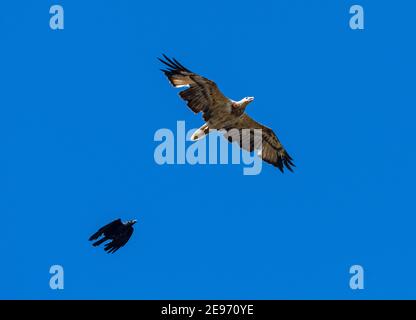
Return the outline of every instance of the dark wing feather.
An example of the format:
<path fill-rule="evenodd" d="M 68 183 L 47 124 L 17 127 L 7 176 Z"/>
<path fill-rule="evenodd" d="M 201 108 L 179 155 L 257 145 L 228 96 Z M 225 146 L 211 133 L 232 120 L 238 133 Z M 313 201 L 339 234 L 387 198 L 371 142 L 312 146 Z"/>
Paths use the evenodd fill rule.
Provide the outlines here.
<path fill-rule="evenodd" d="M 237 142 L 240 146 L 242 148 L 250 152 L 253 151 L 259 151 L 259 156 L 265 161 L 275 166 L 283 173 L 286 167 L 289 171 L 293 172 L 293 167 L 295 167 L 293 160 L 287 152 L 273 131 L 269 128 L 260 124 L 245 114 L 244 114 L 236 125 L 232 128 L 227 128 L 227 132 L 224 136 L 231 142 Z M 261 129 L 261 135 L 256 135 L 254 129 Z M 251 129 L 249 130 L 242 130 L 244 129 Z"/>
<path fill-rule="evenodd" d="M 194 73 L 185 67 L 175 59 L 171 59 L 165 55 L 163 55 L 164 59 L 165 60 L 158 58 L 167 68 L 161 70 L 165 74 L 172 85 L 177 88 L 184 87 L 188 87 L 188 89 L 181 91 L 180 94 L 181 98 L 185 100 L 189 108 L 195 113 L 203 112 L 204 119 L 207 121 L 213 118 L 214 122 L 230 115 L 231 105 L 231 100 L 225 97 L 214 82 L 195 73 Z"/>
<path fill-rule="evenodd" d="M 129 227 L 128 230 L 116 238 L 111 242 L 106 244 L 104 250 L 108 253 L 113 253 L 115 252 L 125 245 L 129 240 L 132 235 L 134 230 L 133 227 Z"/>
<path fill-rule="evenodd" d="M 102 234 L 109 233 L 116 227 L 120 226 L 122 223 L 121 219 L 118 219 L 106 225 L 101 228 L 89 238 L 89 241 L 95 240 L 99 238 Z"/>

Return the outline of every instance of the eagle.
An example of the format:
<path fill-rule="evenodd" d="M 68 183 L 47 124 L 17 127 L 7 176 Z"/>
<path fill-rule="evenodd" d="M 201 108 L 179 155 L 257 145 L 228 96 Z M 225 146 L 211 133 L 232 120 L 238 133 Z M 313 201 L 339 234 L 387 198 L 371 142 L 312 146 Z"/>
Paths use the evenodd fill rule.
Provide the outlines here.
<path fill-rule="evenodd" d="M 162 58 L 157 59 L 164 64 L 165 68 L 161 70 L 166 76 L 171 84 L 176 88 L 186 87 L 187 88 L 179 93 L 180 97 L 186 101 L 187 105 L 195 114 L 202 113 L 205 123 L 192 135 L 191 139 L 195 141 L 201 139 L 213 130 L 224 132 L 224 136 L 231 142 L 237 142 L 241 148 L 250 152 L 255 151 L 266 162 L 271 164 L 279 169 L 283 173 L 285 168 L 292 172 L 294 165 L 293 160 L 277 137 L 273 130 L 257 122 L 247 115 L 245 111 L 248 105 L 254 101 L 254 97 L 245 97 L 239 101 L 235 101 L 225 96 L 219 89 L 216 83 L 200 75 L 189 70 L 174 58 L 169 58 L 164 53 Z M 255 131 L 262 132 L 256 141 Z M 243 134 L 248 131 L 249 135 Z"/>
<path fill-rule="evenodd" d="M 101 228 L 89 238 L 89 241 L 97 240 L 99 237 L 103 236 L 101 239 L 93 243 L 94 247 L 98 246 L 107 241 L 112 240 L 106 244 L 104 250 L 108 253 L 114 253 L 122 247 L 128 242 L 134 231 L 133 226 L 138 220 L 130 220 L 126 222 L 122 222 L 121 219 L 117 219 Z"/>

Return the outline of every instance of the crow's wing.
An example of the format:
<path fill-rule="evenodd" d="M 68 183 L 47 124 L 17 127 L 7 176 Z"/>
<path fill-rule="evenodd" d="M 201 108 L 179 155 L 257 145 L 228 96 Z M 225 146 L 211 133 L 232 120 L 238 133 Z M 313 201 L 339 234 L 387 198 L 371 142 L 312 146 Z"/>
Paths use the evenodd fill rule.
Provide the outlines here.
<path fill-rule="evenodd" d="M 123 224 L 122 223 L 121 219 L 118 219 L 106 225 L 101 228 L 89 238 L 89 242 L 90 241 L 98 239 L 101 235 L 105 233 L 109 233 L 117 227 L 118 227 Z"/>
<path fill-rule="evenodd" d="M 115 252 L 125 245 L 129 240 L 132 235 L 134 230 L 133 227 L 129 227 L 127 231 L 122 234 L 111 242 L 106 244 L 104 249 L 108 252 L 106 253 L 113 253 Z"/>

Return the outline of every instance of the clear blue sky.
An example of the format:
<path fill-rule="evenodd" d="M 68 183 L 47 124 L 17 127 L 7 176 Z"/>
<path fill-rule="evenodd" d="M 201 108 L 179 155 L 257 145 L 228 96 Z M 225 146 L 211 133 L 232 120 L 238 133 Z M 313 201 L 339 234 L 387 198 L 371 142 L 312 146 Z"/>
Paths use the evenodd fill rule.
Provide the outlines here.
<path fill-rule="evenodd" d="M 415 72 L 415 4 L 410 1 L 335 1 L 329 0 L 233 1 L 89 1 L 8 1 L 0 3 L 0 131 L 1 137 L 0 208 L 2 224 L 0 278 L 0 298 L 70 299 L 74 298 L 179 299 L 221 298 L 234 299 L 321 298 L 416 298 L 415 201 Z M 264 164 L 261 176 L 242 176 L 242 165 L 214 166 L 158 166 L 154 161 L 154 132 L 160 128 L 175 129 L 177 120 L 185 120 L 188 128 L 200 126 L 203 120 L 190 112 L 166 81 L 155 58 L 163 52 L 174 56 L 188 67 L 216 81 L 225 94 L 235 99 L 250 95 L 257 98 L 248 108 L 249 114 L 276 131 L 298 165 L 295 174 L 283 174 Z M 98 227 L 119 217 L 140 219 L 128 245 L 112 256 L 92 247 L 87 239 Z M 349 27 L 349 6 L 358 3 L 365 7 L 365 31 L 352 31 Z M 65 9 L 65 30 L 53 32 L 49 27 L 49 6 L 60 3 Z M 349 289 L 349 268 L 356 263 L 365 268 L 365 290 L 357 292 Z M 60 263 L 65 269 L 65 290 L 49 290 L 49 266 Z"/>

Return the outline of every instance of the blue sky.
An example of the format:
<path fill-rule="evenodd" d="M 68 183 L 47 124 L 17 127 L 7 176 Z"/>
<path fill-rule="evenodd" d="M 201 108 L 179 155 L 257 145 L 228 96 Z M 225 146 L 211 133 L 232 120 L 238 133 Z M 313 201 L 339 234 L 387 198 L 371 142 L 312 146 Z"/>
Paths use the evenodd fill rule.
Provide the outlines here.
<path fill-rule="evenodd" d="M 348 1 L 314 0 L 177 2 L 169 1 L 3 1 L 0 5 L 1 48 L 0 53 L 1 212 L 2 226 L 0 277 L 0 298 L 55 299 L 312 299 L 416 298 L 415 217 L 414 189 L 416 152 L 414 136 L 415 104 L 415 4 L 408 1 Z M 174 56 L 189 68 L 216 81 L 224 93 L 235 100 L 250 95 L 257 97 L 247 110 L 252 117 L 274 129 L 298 165 L 295 174 L 283 174 L 267 164 L 259 176 L 243 176 L 242 165 L 188 165 L 158 166 L 153 159 L 155 131 L 161 128 L 176 129 L 176 121 L 185 120 L 188 128 L 199 127 L 203 121 L 185 106 L 160 72 L 156 57 L 163 53 Z M 98 227 L 119 217 L 139 219 L 130 243 L 116 254 L 107 256 L 101 249 L 92 248 L 87 239 Z M 365 31 L 353 31 L 348 26 L 350 5 L 358 3 L 365 8 Z M 365 290 L 353 292 L 349 287 L 349 266 L 361 264 L 365 271 Z M 49 6 L 60 3 L 65 11 L 65 30 L 53 31 L 49 28 Z M 49 268 L 56 263 L 65 269 L 65 290 L 55 292 L 49 288 Z"/>

